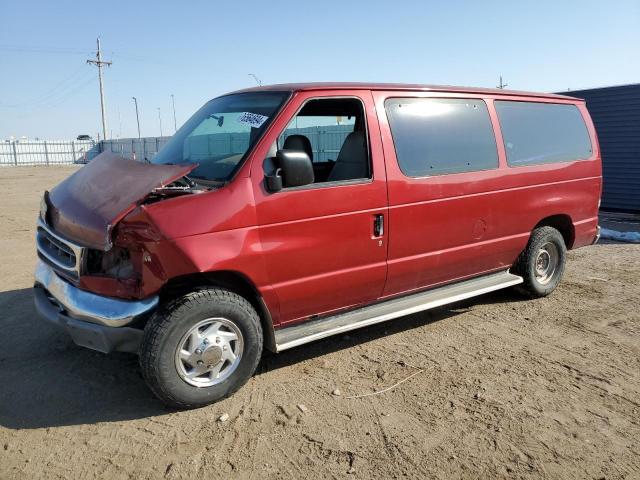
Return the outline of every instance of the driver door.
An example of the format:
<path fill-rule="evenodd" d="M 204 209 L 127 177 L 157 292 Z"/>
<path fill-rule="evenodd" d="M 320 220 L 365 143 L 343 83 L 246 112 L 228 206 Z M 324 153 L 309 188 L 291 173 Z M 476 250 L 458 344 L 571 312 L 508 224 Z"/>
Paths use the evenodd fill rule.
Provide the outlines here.
<path fill-rule="evenodd" d="M 273 321 L 278 324 L 295 322 L 376 301 L 382 293 L 387 273 L 387 232 L 381 226 L 387 219 L 387 199 L 384 160 L 371 93 L 367 91 L 335 91 L 322 96 L 315 92 L 300 92 L 293 98 L 268 134 L 268 141 L 282 147 L 288 136 L 297 135 L 307 137 L 315 162 L 316 181 L 312 184 L 271 193 L 265 189 L 263 161 L 254 161 L 252 172 L 258 227 L 269 285 L 278 298 L 280 309 Z M 304 148 L 304 142 L 290 142 L 287 148 Z M 324 126 L 321 117 L 327 117 Z"/>

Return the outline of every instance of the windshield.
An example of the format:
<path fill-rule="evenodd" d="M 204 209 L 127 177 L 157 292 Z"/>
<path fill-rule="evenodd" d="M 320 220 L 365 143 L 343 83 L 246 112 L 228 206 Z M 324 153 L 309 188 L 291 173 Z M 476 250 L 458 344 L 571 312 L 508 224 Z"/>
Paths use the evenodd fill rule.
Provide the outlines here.
<path fill-rule="evenodd" d="M 196 180 L 223 182 L 230 179 L 242 162 L 249 150 L 262 134 L 287 97 L 288 92 L 257 92 L 235 94 L 219 97 L 208 102 L 185 123 L 150 162 L 156 164 L 199 164 L 188 176 Z"/>

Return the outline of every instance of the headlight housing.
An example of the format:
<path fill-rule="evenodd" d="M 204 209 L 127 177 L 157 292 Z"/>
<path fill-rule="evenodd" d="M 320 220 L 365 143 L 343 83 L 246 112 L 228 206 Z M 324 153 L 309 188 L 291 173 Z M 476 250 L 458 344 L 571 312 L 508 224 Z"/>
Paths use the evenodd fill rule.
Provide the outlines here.
<path fill-rule="evenodd" d="M 135 278 L 135 270 L 131 258 L 130 252 L 126 249 L 115 246 L 106 252 L 92 249 L 89 250 L 87 256 L 86 270 L 89 275 L 101 275 L 121 280 L 130 279 Z"/>

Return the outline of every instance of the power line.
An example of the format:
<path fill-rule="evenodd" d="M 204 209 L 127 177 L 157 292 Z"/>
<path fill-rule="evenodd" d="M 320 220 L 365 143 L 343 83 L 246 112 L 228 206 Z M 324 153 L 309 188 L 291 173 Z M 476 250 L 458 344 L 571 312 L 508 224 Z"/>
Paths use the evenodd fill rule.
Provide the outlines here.
<path fill-rule="evenodd" d="M 81 83 L 77 85 L 73 88 L 65 92 L 61 97 L 53 99 L 51 104 L 47 105 L 48 107 L 52 107 L 63 104 L 67 99 L 72 97 L 83 90 L 88 86 L 95 82 L 95 77 L 88 77 Z"/>
<path fill-rule="evenodd" d="M 90 51 L 59 47 L 42 46 L 27 46 L 3 44 L 0 44 L 0 51 L 27 53 L 39 53 L 62 54 L 84 55 L 92 53 Z"/>
<path fill-rule="evenodd" d="M 61 94 L 63 95 L 56 98 L 54 97 L 45 101 L 47 103 L 43 103 L 40 105 L 34 105 L 31 109 L 15 115 L 14 118 L 27 118 L 36 112 L 41 111 L 42 108 L 54 108 L 64 103 L 68 99 L 79 93 L 96 80 L 92 75 L 91 77 L 70 89 L 69 89 Z"/>
<path fill-rule="evenodd" d="M 88 78 L 87 74 L 90 73 L 86 70 L 87 66 L 83 64 L 69 76 L 58 82 L 51 88 L 32 98 L 24 101 L 10 104 L 8 103 L 0 102 L 0 106 L 10 108 L 20 108 L 43 103 L 57 96 L 65 93 L 65 91 L 73 87 Z"/>
<path fill-rule="evenodd" d="M 104 65 L 111 66 L 112 62 L 102 60 L 100 44 L 100 36 L 97 39 L 97 47 L 96 60 L 87 60 L 87 63 L 96 65 L 98 68 L 98 72 L 100 92 L 101 113 L 102 121 L 103 135 L 103 139 L 107 140 L 107 126 L 105 108 L 104 90 L 102 73 L 102 69 Z"/>

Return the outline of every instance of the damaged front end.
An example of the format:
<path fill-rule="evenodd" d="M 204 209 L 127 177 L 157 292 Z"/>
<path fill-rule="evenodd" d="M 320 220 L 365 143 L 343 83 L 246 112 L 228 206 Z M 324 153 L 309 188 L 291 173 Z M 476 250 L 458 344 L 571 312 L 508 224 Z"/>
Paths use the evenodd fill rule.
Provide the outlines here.
<path fill-rule="evenodd" d="M 161 191 L 191 172 L 198 165 L 161 165 L 137 162 L 125 159 L 110 152 L 104 152 L 54 188 L 45 198 L 46 205 L 44 221 L 58 234 L 70 240 L 94 249 L 105 251 L 111 249 L 111 235 L 113 227 L 143 200 L 155 191 Z"/>
<path fill-rule="evenodd" d="M 143 287 L 145 274 L 160 285 L 161 281 L 155 278 L 162 273 L 154 247 L 162 238 L 140 208 L 141 204 L 203 191 L 184 177 L 196 166 L 155 165 L 127 160 L 109 153 L 104 153 L 44 195 L 37 224 L 36 241 L 39 260 L 36 269 L 34 290 L 36 307 L 43 317 L 67 329 L 77 344 L 101 351 L 136 351 L 140 340 L 142 323 L 155 309 L 159 301 L 158 295 L 144 295 Z"/>

